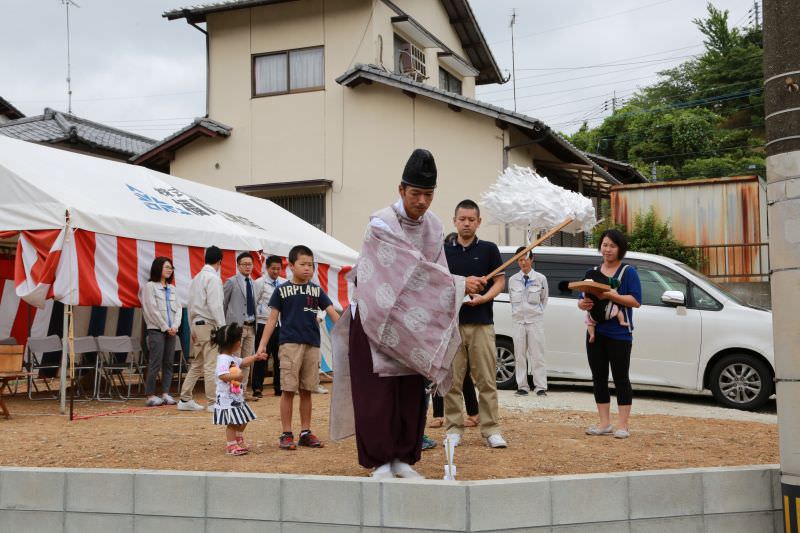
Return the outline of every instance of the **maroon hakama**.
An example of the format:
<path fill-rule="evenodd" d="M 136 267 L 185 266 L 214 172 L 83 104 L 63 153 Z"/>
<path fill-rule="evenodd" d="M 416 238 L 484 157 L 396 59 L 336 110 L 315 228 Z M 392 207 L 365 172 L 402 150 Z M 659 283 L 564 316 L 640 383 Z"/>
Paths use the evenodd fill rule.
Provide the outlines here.
<path fill-rule="evenodd" d="M 368 338 L 363 329 L 359 314 L 357 311 L 349 330 L 349 361 L 357 447 L 359 464 L 366 468 L 375 468 L 396 459 L 411 465 L 419 462 L 427 410 L 427 401 L 425 393 L 425 379 L 420 375 L 381 377 L 373 371 L 372 356 Z"/>

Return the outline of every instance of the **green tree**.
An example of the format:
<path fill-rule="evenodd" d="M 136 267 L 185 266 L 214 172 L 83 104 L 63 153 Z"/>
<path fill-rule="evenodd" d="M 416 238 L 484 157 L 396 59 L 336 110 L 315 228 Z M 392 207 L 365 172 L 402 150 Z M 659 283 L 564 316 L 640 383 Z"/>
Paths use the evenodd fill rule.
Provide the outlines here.
<path fill-rule="evenodd" d="M 628 236 L 629 250 L 666 256 L 683 262 L 697 269 L 702 268 L 702 258 L 698 251 L 687 247 L 680 243 L 674 236 L 669 221 L 661 221 L 651 207 L 647 214 L 639 214 L 634 217 L 633 227 Z"/>
<path fill-rule="evenodd" d="M 737 28 L 730 25 L 727 11 L 718 9 L 709 2 L 706 17 L 692 20 L 702 35 L 705 49 L 699 56 L 671 69 L 660 72 L 660 81 L 635 93 L 631 99 L 594 129 L 585 124 L 569 139 L 580 149 L 631 163 L 648 175 L 654 162 L 659 180 L 718 176 L 751 172 L 764 167 L 763 138 L 763 120 L 761 31 L 754 28 Z"/>

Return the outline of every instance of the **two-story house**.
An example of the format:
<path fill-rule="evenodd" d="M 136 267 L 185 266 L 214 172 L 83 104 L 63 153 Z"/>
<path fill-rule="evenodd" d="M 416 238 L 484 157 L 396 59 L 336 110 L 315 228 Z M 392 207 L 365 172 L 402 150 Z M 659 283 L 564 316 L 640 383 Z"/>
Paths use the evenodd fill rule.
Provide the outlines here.
<path fill-rule="evenodd" d="M 448 222 L 455 205 L 465 197 L 477 200 L 508 164 L 531 166 L 558 184 L 594 197 L 607 196 L 609 187 L 621 182 L 539 120 L 475 100 L 475 85 L 505 82 L 467 0 L 231 0 L 164 13 L 169 20 L 183 19 L 207 35 L 207 115 L 131 160 L 138 164 L 169 164 L 170 173 L 215 186 L 236 190 L 272 200 L 357 249 L 369 214 L 395 200 L 403 166 L 414 147 L 425 147 L 435 154 L 440 182 L 432 209 Z M 520 243 L 523 233 L 488 225 L 480 231 L 482 237 L 502 243 Z"/>

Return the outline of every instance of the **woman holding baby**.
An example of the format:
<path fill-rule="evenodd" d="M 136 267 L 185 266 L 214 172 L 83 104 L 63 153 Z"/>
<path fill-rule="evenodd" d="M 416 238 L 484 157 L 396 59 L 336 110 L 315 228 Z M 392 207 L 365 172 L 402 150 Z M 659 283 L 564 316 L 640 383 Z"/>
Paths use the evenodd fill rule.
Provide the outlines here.
<path fill-rule="evenodd" d="M 578 303 L 580 310 L 590 312 L 594 306 L 617 305 L 622 316 L 612 316 L 604 320 L 596 321 L 587 318 L 587 322 L 594 331 L 586 334 L 586 348 L 593 381 L 593 389 L 599 417 L 599 425 L 588 427 L 585 434 L 594 436 L 611 435 L 620 439 L 629 437 L 629 419 L 632 401 L 632 389 L 629 377 L 633 324 L 633 309 L 640 307 L 642 298 L 640 279 L 634 266 L 622 262 L 628 247 L 626 238 L 619 230 L 611 229 L 602 233 L 598 249 L 602 256 L 602 264 L 587 272 L 587 279 L 597 279 L 599 275 L 607 280 L 610 290 L 597 294 L 594 299 L 585 293 Z M 608 382 L 609 366 L 614 380 L 619 412 L 617 430 L 612 425 L 610 419 L 610 398 Z"/>

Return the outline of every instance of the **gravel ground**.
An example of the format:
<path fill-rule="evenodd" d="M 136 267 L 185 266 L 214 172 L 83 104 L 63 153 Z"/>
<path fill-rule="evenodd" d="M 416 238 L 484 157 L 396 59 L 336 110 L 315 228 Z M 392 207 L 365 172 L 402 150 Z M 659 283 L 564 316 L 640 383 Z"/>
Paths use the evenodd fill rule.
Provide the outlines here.
<path fill-rule="evenodd" d="M 634 399 L 632 415 L 645 414 L 672 415 L 686 417 L 757 422 L 777 425 L 776 405 L 774 397 L 758 412 L 748 412 L 719 406 L 709 393 L 682 393 L 661 389 L 642 389 L 634 386 Z M 511 411 L 521 412 L 538 409 L 581 411 L 595 412 L 595 405 L 590 385 L 559 382 L 549 384 L 548 396 L 538 397 L 532 394 L 525 396 L 516 396 L 514 391 L 498 391 L 500 406 Z M 612 411 L 616 413 L 616 407 L 612 391 Z"/>

